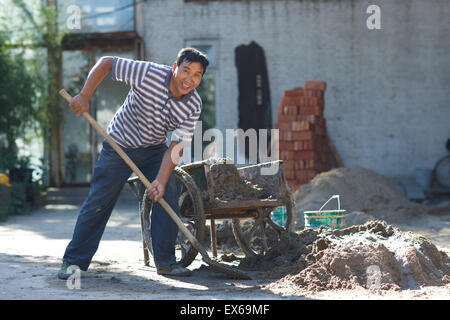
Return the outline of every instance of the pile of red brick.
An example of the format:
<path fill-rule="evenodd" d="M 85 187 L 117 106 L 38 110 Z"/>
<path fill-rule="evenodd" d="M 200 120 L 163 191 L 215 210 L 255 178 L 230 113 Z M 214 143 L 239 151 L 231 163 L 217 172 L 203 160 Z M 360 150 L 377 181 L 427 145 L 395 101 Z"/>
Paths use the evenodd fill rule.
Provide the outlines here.
<path fill-rule="evenodd" d="M 326 82 L 306 81 L 304 89 L 300 88 L 286 91 L 278 110 L 278 120 L 275 126 L 279 131 L 279 145 L 280 159 L 284 161 L 284 170 L 286 178 L 292 192 L 295 192 L 300 186 L 309 182 L 317 174 L 331 169 L 330 154 L 327 135 L 326 122 L 323 115 L 324 105 L 324 93 L 326 86 Z"/>

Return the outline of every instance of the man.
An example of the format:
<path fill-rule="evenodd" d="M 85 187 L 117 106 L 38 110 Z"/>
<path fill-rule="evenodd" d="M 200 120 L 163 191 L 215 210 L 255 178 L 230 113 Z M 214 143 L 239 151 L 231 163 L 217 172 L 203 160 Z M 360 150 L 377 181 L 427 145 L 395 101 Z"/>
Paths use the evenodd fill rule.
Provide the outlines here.
<path fill-rule="evenodd" d="M 131 88 L 121 108 L 116 112 L 107 129 L 107 133 L 126 153 L 152 183 L 152 187 L 146 193 L 153 203 L 151 218 L 152 252 L 158 274 L 181 276 L 190 275 L 190 271 L 176 264 L 175 255 L 175 245 L 178 227 L 158 202 L 163 197 L 174 210 L 178 210 L 177 188 L 172 173 L 182 152 L 183 143 L 190 141 L 194 131 L 195 123 L 200 116 L 202 101 L 196 90 L 201 81 L 209 62 L 205 54 L 193 48 L 184 48 L 179 53 L 172 67 L 144 61 L 137 61 L 115 57 L 102 57 L 90 72 L 83 88 L 79 94 L 72 99 L 70 106 L 78 116 L 89 110 L 89 100 L 99 84 L 111 70 L 112 80 L 126 82 Z M 131 174 L 131 170 L 109 144 L 104 140 L 102 150 L 95 166 L 89 194 L 80 211 L 75 227 L 72 239 L 66 249 L 58 278 L 67 280 L 71 274 L 67 270 L 70 265 L 78 266 L 81 270 L 86 271 L 96 251 L 108 220 L 121 190 Z M 169 147 L 166 144 L 167 134 L 173 130 Z"/>

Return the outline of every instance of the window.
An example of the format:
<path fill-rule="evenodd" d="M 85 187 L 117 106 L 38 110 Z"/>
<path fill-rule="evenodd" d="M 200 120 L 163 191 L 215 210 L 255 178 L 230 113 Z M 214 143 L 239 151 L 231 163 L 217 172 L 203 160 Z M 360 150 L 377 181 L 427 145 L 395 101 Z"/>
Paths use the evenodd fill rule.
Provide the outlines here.
<path fill-rule="evenodd" d="M 76 117 L 71 108 L 64 108 L 64 133 L 63 138 L 65 161 L 65 183 L 72 184 L 81 184 L 88 183 L 92 177 L 92 172 L 98 157 L 98 152 L 101 150 L 103 139 L 88 123 L 83 117 Z M 119 55 L 126 58 L 134 58 L 132 51 L 125 51 L 115 52 L 103 51 L 98 48 L 94 48 L 90 51 L 76 50 L 63 52 L 63 83 L 65 88 L 73 95 L 78 94 L 83 86 L 88 74 L 92 67 L 99 58 L 107 55 L 112 56 Z M 121 105 L 128 93 L 129 87 L 122 83 L 113 81 L 109 75 L 102 80 L 89 102 L 90 106 L 89 111 L 92 117 L 97 120 L 100 126 L 106 130 L 107 126 L 117 110 Z"/>

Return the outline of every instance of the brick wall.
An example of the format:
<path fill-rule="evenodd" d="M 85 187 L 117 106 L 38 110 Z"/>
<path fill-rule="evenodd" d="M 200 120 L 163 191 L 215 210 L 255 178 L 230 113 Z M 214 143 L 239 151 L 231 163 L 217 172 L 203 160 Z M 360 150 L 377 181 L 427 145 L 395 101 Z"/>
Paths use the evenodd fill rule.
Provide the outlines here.
<path fill-rule="evenodd" d="M 275 125 L 275 128 L 279 129 L 279 141 L 280 159 L 284 161 L 284 168 L 287 181 L 292 191 L 295 192 L 300 186 L 309 182 L 317 174 L 331 169 L 330 156 L 330 151 L 328 145 L 326 123 L 323 113 L 325 105 L 324 100 L 324 92 L 326 88 L 326 82 L 310 81 L 305 81 L 305 88 L 298 88 L 291 90 L 286 90 L 278 108 L 278 120 Z"/>

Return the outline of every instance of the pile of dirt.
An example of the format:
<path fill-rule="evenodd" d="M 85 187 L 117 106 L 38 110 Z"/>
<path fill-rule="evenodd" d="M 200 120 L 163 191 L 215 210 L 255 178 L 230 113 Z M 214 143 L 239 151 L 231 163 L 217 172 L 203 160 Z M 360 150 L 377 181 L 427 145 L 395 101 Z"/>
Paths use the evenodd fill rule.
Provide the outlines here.
<path fill-rule="evenodd" d="M 256 277 L 263 279 L 279 279 L 288 274 L 295 274 L 307 267 L 308 263 L 309 255 L 314 249 L 315 243 L 318 238 L 318 232 L 312 229 L 306 229 L 297 233 L 282 232 L 280 236 L 279 241 L 275 243 L 263 257 L 247 257 L 241 260 L 239 267 L 244 270 L 254 271 L 258 271 Z"/>
<path fill-rule="evenodd" d="M 346 221 L 347 226 L 364 223 L 368 221 L 377 219 L 384 220 L 391 224 L 403 223 L 407 223 L 413 219 L 419 217 L 431 209 L 427 206 L 409 201 L 396 187 L 390 179 L 371 170 L 358 166 L 353 168 L 338 168 L 319 174 L 307 184 L 303 185 L 294 195 L 296 218 L 296 229 L 299 230 L 304 227 L 304 211 L 318 210 L 332 195 L 340 195 L 341 209 L 347 210 Z M 336 209 L 338 203 L 332 201 L 324 208 L 329 209 Z"/>
<path fill-rule="evenodd" d="M 438 286 L 450 284 L 450 260 L 445 252 L 439 251 L 434 244 L 422 236 L 409 232 L 403 232 L 383 221 L 372 221 L 362 225 L 358 225 L 340 230 L 331 230 L 327 228 L 322 228 L 318 230 L 308 229 L 295 233 L 286 233 L 282 234 L 280 241 L 263 257 L 241 259 L 240 268 L 255 271 L 258 278 L 265 279 L 269 278 L 279 279 L 265 287 L 269 289 L 285 288 L 289 287 L 299 291 L 317 291 L 337 289 L 352 289 L 360 287 L 369 289 L 390 290 L 415 289 L 424 286 Z"/>

